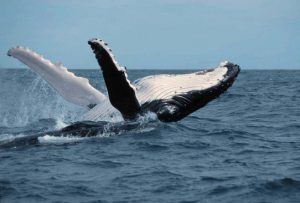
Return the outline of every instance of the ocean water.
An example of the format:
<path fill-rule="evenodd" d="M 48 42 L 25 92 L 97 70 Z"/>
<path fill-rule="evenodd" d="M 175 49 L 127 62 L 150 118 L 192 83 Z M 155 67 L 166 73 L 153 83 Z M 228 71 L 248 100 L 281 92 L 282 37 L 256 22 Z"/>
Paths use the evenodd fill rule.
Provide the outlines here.
<path fill-rule="evenodd" d="M 145 119 L 142 128 L 120 133 L 104 133 L 94 138 L 58 137 L 45 136 L 40 139 L 38 144 L 0 148 L 0 202 L 300 202 L 300 71 L 262 70 L 242 70 L 234 85 L 223 95 L 203 108 L 179 122 L 173 123 L 162 123 L 152 119 Z M 7 142 L 17 137 L 22 137 L 53 130 L 58 130 L 72 122 L 79 120 L 85 109 L 73 105 L 65 101 L 42 80 L 29 70 L 11 70 L 0 69 L 0 142 Z M 105 91 L 103 80 L 98 70 L 75 70 L 75 74 L 89 78 L 91 83 L 101 91 Z M 164 73 L 181 73 L 193 71 L 131 70 L 128 77 L 133 80 L 143 76 Z"/>

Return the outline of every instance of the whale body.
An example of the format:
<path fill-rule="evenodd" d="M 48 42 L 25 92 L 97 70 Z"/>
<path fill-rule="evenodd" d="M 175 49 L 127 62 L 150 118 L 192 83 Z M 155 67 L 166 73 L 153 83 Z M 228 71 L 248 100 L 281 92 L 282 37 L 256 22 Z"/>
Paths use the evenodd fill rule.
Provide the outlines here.
<path fill-rule="evenodd" d="M 138 129 L 138 128 L 142 127 L 141 123 L 133 121 L 128 121 L 130 122 L 125 121 L 111 124 L 111 122 L 101 121 L 94 122 L 92 121 L 81 121 L 79 122 L 75 122 L 70 125 L 59 130 L 47 131 L 48 132 L 35 133 L 24 136 L 17 136 L 13 139 L 5 140 L 0 142 L 0 148 L 10 148 L 20 146 L 32 145 L 39 144 L 40 140 L 48 136 L 55 137 L 63 138 L 86 137 L 84 138 L 91 137 L 95 137 L 102 134 L 117 134 L 127 132 Z"/>
<path fill-rule="evenodd" d="M 37 53 L 25 47 L 19 46 L 10 49 L 7 54 L 17 59 L 26 65 L 33 71 L 40 75 L 46 81 L 66 100 L 77 105 L 86 107 L 87 111 L 82 117 L 82 120 L 98 122 L 101 121 L 118 122 L 124 120 L 133 120 L 146 113 L 151 112 L 155 113 L 160 121 L 167 122 L 171 122 L 178 121 L 197 110 L 216 98 L 228 89 L 234 82 L 240 71 L 240 66 L 227 61 L 221 63 L 215 68 L 187 74 L 167 74 L 148 76 L 132 82 L 128 79 L 126 69 L 118 64 L 111 50 L 103 40 L 97 39 L 91 39 L 88 42 L 94 53 L 102 72 L 107 89 L 108 95 L 102 93 L 90 85 L 88 79 L 76 76 L 60 63 L 53 63 Z"/>

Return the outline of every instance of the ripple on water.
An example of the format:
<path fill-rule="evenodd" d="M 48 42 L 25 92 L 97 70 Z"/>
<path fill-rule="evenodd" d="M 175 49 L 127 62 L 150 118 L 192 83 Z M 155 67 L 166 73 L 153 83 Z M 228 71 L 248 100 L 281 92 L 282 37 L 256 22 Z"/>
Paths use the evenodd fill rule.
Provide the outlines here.
<path fill-rule="evenodd" d="M 1 198 L 5 198 L 6 196 L 16 192 L 15 188 L 13 187 L 12 187 L 11 183 L 7 180 L 3 179 L 1 180 L 0 178 L 0 201 L 1 199 Z"/>
<path fill-rule="evenodd" d="M 101 160 L 93 161 L 87 160 L 89 161 L 82 161 L 78 163 L 81 164 L 85 166 L 104 168 L 108 169 L 110 168 L 114 169 L 112 168 L 118 168 L 128 164 L 130 163 L 122 163 L 114 161 L 108 160 Z"/>
<path fill-rule="evenodd" d="M 210 147 L 211 145 L 211 144 L 204 142 L 203 142 L 199 140 L 194 140 L 196 141 L 190 141 L 178 142 L 174 143 L 175 145 L 176 146 L 177 146 L 187 149 L 204 150 Z"/>
<path fill-rule="evenodd" d="M 226 186 L 217 186 L 210 191 L 208 195 L 212 196 L 221 195 L 232 192 L 236 193 L 237 192 L 240 190 L 244 189 L 244 186 L 240 185 L 234 185 L 228 186 L 228 185 Z"/>
<path fill-rule="evenodd" d="M 252 202 L 254 196 L 256 202 L 299 202 L 300 198 L 300 183 L 299 181 L 292 178 L 286 177 L 285 178 L 277 179 L 266 181 L 258 181 L 254 183 L 248 185 L 249 190 L 243 194 L 238 195 L 239 198 L 248 200 L 245 202 Z"/>
<path fill-rule="evenodd" d="M 154 144 L 147 142 L 134 142 L 136 143 L 132 143 L 140 150 L 154 152 L 159 152 L 164 151 L 169 149 L 169 147 L 165 145 L 159 144 L 158 143 Z"/>
<path fill-rule="evenodd" d="M 270 181 L 265 182 L 267 183 L 262 184 L 260 188 L 261 188 L 267 191 L 288 192 L 292 192 L 290 191 L 298 192 L 300 197 L 300 181 L 287 177 L 284 178 Z"/>

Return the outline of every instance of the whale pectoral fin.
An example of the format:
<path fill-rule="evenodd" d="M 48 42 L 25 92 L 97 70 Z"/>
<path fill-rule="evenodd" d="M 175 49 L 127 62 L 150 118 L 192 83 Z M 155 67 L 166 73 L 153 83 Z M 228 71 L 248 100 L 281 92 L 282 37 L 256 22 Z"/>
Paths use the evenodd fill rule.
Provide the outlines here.
<path fill-rule="evenodd" d="M 107 44 L 102 40 L 96 39 L 92 39 L 88 41 L 88 42 L 92 49 L 98 62 L 98 63 L 101 68 L 106 85 L 108 91 L 109 99 L 111 103 L 115 108 L 119 110 L 122 115 L 124 119 L 133 119 L 139 114 L 140 110 L 140 105 L 136 97 L 135 91 L 135 87 L 131 85 L 131 84 L 127 77 L 126 69 L 118 64 L 115 59 L 111 51 L 107 46 Z"/>
<path fill-rule="evenodd" d="M 160 120 L 165 122 L 178 121 L 191 113 L 204 106 L 224 92 L 232 85 L 240 70 L 239 66 L 228 62 L 220 64 L 216 69 L 212 69 L 189 74 L 173 75 L 165 75 L 149 76 L 141 79 L 134 82 L 137 88 L 137 96 L 141 104 L 143 110 L 149 110 L 155 112 Z"/>
<path fill-rule="evenodd" d="M 29 67 L 33 71 L 39 75 L 53 87 L 62 97 L 68 101 L 77 105 L 84 106 L 90 108 L 102 102 L 108 98 L 99 91 L 90 85 L 88 80 L 85 78 L 75 76 L 74 73 L 68 71 L 66 67 L 59 63 L 55 64 L 33 51 L 27 48 L 18 46 L 19 47 L 11 48 L 6 55 L 14 57 Z"/>

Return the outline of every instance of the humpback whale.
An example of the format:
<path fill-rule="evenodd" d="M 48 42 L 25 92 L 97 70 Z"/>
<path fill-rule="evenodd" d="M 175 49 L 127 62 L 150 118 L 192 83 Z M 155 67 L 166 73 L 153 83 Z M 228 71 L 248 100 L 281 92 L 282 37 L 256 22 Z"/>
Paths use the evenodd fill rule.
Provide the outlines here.
<path fill-rule="evenodd" d="M 197 110 L 216 98 L 228 89 L 234 82 L 240 71 L 240 66 L 227 61 L 222 62 L 216 68 L 204 70 L 186 74 L 167 74 L 148 76 L 132 82 L 128 79 L 126 68 L 119 65 L 107 43 L 100 39 L 95 38 L 88 41 L 102 72 L 108 94 L 107 96 L 89 84 L 88 79 L 77 76 L 60 63 L 53 63 L 39 54 L 25 47 L 19 46 L 12 48 L 7 52 L 7 55 L 16 58 L 42 77 L 46 81 L 66 100 L 77 105 L 87 107 L 87 112 L 82 116 L 82 120 L 98 122 L 108 121 L 135 120 L 140 116 L 148 112 L 152 112 L 156 114 L 158 119 L 163 122 L 173 122 L 178 121 Z"/>

